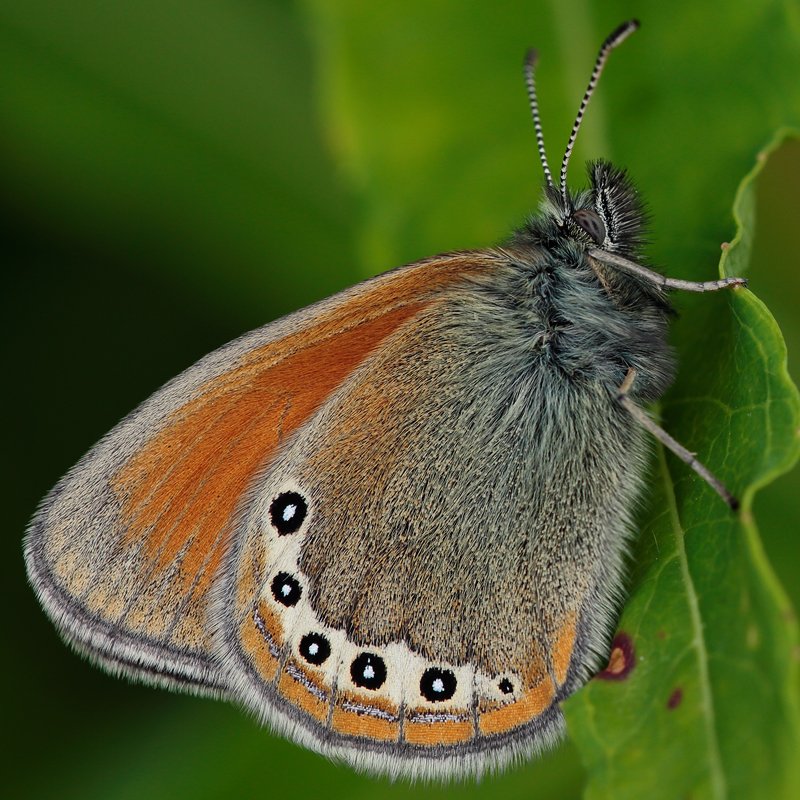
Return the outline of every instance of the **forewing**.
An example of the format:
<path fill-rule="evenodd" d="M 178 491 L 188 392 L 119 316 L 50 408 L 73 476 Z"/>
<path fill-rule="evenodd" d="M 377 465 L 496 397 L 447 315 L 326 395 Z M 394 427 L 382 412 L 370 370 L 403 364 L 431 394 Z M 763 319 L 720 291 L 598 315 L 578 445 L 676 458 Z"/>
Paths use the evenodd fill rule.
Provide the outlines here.
<path fill-rule="evenodd" d="M 31 523 L 24 546 L 29 577 L 43 605 L 66 640 L 106 667 L 149 681 L 213 694 L 230 693 L 227 664 L 219 654 L 217 626 L 209 621 L 210 592 L 230 544 L 236 514 L 255 478 L 345 379 L 449 285 L 460 282 L 477 264 L 466 254 L 427 260 L 387 273 L 240 338 L 208 356 L 162 388 L 107 435 L 59 483 L 44 500 Z"/>

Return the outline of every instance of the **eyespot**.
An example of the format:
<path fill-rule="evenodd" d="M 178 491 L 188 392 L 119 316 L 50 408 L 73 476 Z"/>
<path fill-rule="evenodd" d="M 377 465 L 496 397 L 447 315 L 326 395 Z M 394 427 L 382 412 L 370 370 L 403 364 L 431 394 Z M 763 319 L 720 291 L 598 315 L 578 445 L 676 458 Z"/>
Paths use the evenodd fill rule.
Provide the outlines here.
<path fill-rule="evenodd" d="M 287 607 L 294 607 L 300 599 L 302 594 L 302 589 L 300 583 L 291 574 L 284 572 L 279 572 L 272 581 L 271 588 L 273 596 L 277 602 Z"/>
<path fill-rule="evenodd" d="M 513 693 L 513 684 L 506 678 L 502 678 L 498 685 L 500 691 L 504 694 L 509 694 Z"/>
<path fill-rule="evenodd" d="M 386 679 L 386 667 L 383 659 L 375 654 L 369 653 L 361 653 L 351 664 L 350 671 L 351 679 L 355 685 L 366 689 L 375 690 L 381 687 Z"/>
<path fill-rule="evenodd" d="M 597 244 L 601 244 L 605 241 L 606 235 L 606 228 L 601 218 L 596 212 L 589 209 L 581 209 L 574 212 L 572 217 L 575 221 Z"/>
<path fill-rule="evenodd" d="M 420 681 L 420 691 L 423 697 L 431 702 L 437 702 L 447 700 L 453 697 L 455 693 L 457 685 L 456 677 L 452 671 L 438 668 L 429 668 L 424 673 Z"/>
<path fill-rule="evenodd" d="M 271 503 L 269 512 L 272 524 L 281 536 L 296 532 L 301 526 L 307 514 L 307 504 L 305 498 L 297 492 L 283 492 Z"/>
<path fill-rule="evenodd" d="M 327 660 L 331 653 L 331 647 L 327 638 L 321 634 L 317 633 L 309 633 L 302 637 L 299 646 L 299 651 L 303 658 L 309 663 L 315 665 L 321 665 Z"/>

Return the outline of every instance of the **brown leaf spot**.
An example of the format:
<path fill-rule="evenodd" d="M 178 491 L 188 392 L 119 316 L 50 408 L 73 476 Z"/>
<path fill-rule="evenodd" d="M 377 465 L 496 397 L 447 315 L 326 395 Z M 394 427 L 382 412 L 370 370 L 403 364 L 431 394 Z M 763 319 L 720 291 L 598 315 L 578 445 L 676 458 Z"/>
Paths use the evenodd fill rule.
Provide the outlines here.
<path fill-rule="evenodd" d="M 677 687 L 671 693 L 667 702 L 667 707 L 669 710 L 673 710 L 678 707 L 681 703 L 683 698 L 683 690 L 681 687 Z"/>
<path fill-rule="evenodd" d="M 597 674 L 596 678 L 603 680 L 621 681 L 627 679 L 635 665 L 635 652 L 632 640 L 627 633 L 619 632 L 614 638 L 608 665 L 605 670 Z"/>

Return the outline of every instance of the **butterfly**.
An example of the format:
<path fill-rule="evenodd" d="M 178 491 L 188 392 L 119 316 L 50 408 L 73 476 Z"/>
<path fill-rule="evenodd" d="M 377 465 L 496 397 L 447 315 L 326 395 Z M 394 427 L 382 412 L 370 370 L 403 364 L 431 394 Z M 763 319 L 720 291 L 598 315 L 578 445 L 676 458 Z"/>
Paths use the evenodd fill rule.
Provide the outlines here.
<path fill-rule="evenodd" d="M 701 283 L 669 279 L 641 265 L 645 219 L 641 198 L 625 172 L 604 161 L 589 164 L 589 187 L 573 194 L 566 186 L 567 167 L 583 115 L 610 52 L 639 27 L 632 19 L 604 41 L 569 140 L 556 186 L 546 158 L 534 83 L 535 51 L 526 60 L 526 81 L 546 183 L 540 211 L 498 248 L 440 255 L 387 272 L 243 336 L 209 355 L 160 389 L 97 444 L 49 493 L 34 516 L 24 543 L 29 578 L 46 612 L 68 643 L 108 670 L 145 682 L 237 701 L 264 723 L 309 748 L 372 773 L 424 778 L 476 776 L 554 744 L 565 730 L 559 703 L 587 681 L 606 661 L 623 585 L 623 563 L 633 530 L 631 511 L 642 489 L 650 433 L 690 464 L 735 511 L 737 504 L 724 485 L 653 421 L 641 406 L 660 397 L 671 382 L 675 366 L 667 340 L 670 290 L 710 291 L 746 285 L 739 277 Z"/>

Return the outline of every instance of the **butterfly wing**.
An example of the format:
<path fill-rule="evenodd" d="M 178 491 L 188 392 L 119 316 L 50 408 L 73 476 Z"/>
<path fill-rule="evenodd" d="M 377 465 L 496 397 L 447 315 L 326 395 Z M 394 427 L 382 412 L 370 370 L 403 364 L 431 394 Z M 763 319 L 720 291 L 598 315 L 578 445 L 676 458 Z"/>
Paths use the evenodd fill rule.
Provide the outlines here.
<path fill-rule="evenodd" d="M 43 501 L 31 523 L 24 547 L 29 577 L 43 605 L 61 633 L 74 646 L 111 670 L 149 681 L 215 695 L 229 693 L 228 669 L 217 651 L 217 631 L 209 623 L 209 593 L 229 545 L 236 510 L 257 475 L 296 431 L 323 405 L 330 394 L 385 340 L 421 311 L 435 294 L 480 266 L 466 256 L 434 258 L 387 273 L 240 338 L 207 357 L 162 388 L 107 435 L 59 483 Z"/>
<path fill-rule="evenodd" d="M 566 379 L 548 356 L 550 330 L 528 299 L 541 268 L 534 255 L 487 252 L 438 257 L 396 270 L 252 333 L 216 352 L 168 384 L 99 443 L 51 492 L 35 517 L 25 544 L 29 575 L 48 613 L 68 640 L 110 668 L 154 682 L 235 698 L 273 726 L 312 748 L 370 771 L 415 776 L 475 775 L 554 742 L 564 725 L 557 703 L 588 678 L 614 618 L 609 601 L 618 582 L 629 507 L 637 489 L 629 466 L 642 455 L 641 436 L 604 386 Z M 604 424 L 597 430 L 573 424 L 589 407 Z"/>
<path fill-rule="evenodd" d="M 605 387 L 596 382 L 568 379 L 548 353 L 548 328 L 526 301 L 541 265 L 500 253 L 468 280 L 448 286 L 351 374 L 255 479 L 244 512 L 235 521 L 234 545 L 224 564 L 212 610 L 237 697 L 260 717 L 310 747 L 368 770 L 415 777 L 477 774 L 553 743 L 564 728 L 558 702 L 588 678 L 614 621 L 611 603 L 627 528 L 627 509 L 638 488 L 630 470 L 642 453 L 641 435 Z M 597 428 L 574 423 L 590 411 L 605 424 Z"/>

